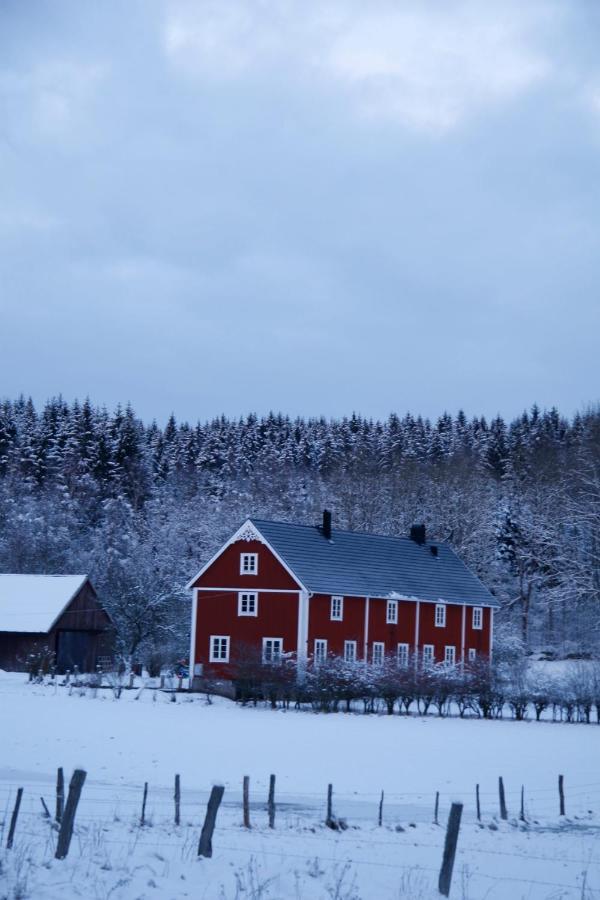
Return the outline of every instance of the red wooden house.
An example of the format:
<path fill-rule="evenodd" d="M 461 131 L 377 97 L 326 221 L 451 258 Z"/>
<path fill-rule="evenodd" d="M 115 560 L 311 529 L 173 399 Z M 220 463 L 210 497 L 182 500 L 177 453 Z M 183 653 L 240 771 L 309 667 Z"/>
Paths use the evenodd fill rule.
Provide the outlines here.
<path fill-rule="evenodd" d="M 492 654 L 493 610 L 500 604 L 446 543 L 427 542 L 424 526 L 414 526 L 409 537 L 396 537 L 337 530 L 331 528 L 331 514 L 325 511 L 322 524 L 314 527 L 249 518 L 187 586 L 193 590 L 190 671 L 194 677 L 235 678 L 236 665 L 252 647 L 267 663 L 285 655 L 294 657 L 301 666 L 308 658 L 320 662 L 332 654 L 377 664 L 392 653 L 402 665 L 417 654 L 424 663 L 459 664 Z"/>

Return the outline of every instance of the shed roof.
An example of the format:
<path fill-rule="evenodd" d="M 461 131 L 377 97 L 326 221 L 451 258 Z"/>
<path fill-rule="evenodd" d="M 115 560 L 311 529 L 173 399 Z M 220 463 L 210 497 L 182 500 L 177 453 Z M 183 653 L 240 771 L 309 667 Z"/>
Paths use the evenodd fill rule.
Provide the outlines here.
<path fill-rule="evenodd" d="M 333 529 L 331 540 L 326 539 L 320 527 L 276 522 L 253 518 L 249 521 L 262 535 L 305 587 L 314 593 L 380 597 L 393 597 L 496 607 L 500 604 L 474 573 L 466 566 L 447 543 L 429 542 L 419 544 L 407 537 L 398 537 Z"/>
<path fill-rule="evenodd" d="M 88 575 L 41 575 L 19 574 L 0 574 L 0 632 L 47 633 L 87 581 Z"/>

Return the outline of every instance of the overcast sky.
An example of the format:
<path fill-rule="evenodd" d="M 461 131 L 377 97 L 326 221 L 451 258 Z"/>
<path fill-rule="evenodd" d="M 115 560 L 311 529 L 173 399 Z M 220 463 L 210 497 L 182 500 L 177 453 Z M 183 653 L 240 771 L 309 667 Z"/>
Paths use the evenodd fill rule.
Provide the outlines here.
<path fill-rule="evenodd" d="M 98 403 L 132 402 L 145 419 L 198 418 L 275 410 L 304 415 L 419 413 L 434 417 L 445 410 L 513 416 L 534 402 L 570 413 L 600 399 L 600 4 L 595 0 L 475 0 L 305 0 L 81 1 L 0 0 L 0 396 L 89 396 Z"/>

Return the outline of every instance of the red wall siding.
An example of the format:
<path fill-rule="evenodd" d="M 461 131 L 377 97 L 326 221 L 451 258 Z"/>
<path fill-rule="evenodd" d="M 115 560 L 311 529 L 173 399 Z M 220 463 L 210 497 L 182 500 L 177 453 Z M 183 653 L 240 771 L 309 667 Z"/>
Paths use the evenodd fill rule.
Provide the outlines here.
<path fill-rule="evenodd" d="M 298 585 L 268 548 L 262 542 L 241 540 L 227 547 L 194 584 L 199 589 L 196 619 L 195 662 L 204 664 L 206 675 L 210 677 L 232 677 L 236 657 L 246 645 L 262 649 L 262 637 L 278 637 L 283 639 L 284 652 L 297 652 L 298 606 Z M 230 664 L 210 664 L 210 639 L 211 635 L 230 635 Z M 246 589 L 258 592 L 258 616 L 238 616 L 238 592 Z M 240 553 L 258 553 L 258 575 L 240 575 Z M 211 591 L 211 588 L 234 588 L 232 591 Z M 282 593 L 289 589 L 294 593 Z"/>
<path fill-rule="evenodd" d="M 328 640 L 328 654 L 343 655 L 344 645 L 344 640 L 357 640 L 357 658 L 362 660 L 364 641 L 365 599 L 354 597 L 344 597 L 343 606 L 343 621 L 330 621 L 330 607 L 331 595 L 314 594 L 309 601 L 308 656 L 312 655 L 314 651 L 314 640 L 318 638 Z"/>
<path fill-rule="evenodd" d="M 204 663 L 206 675 L 218 677 L 232 677 L 235 659 L 248 645 L 261 649 L 263 637 L 283 638 L 283 652 L 297 652 L 298 604 L 298 594 L 270 593 L 258 593 L 258 616 L 238 616 L 238 592 L 226 592 L 212 593 L 208 590 L 200 590 L 198 594 L 195 663 Z M 230 664 L 210 664 L 210 639 L 211 635 L 230 635 Z"/>
<path fill-rule="evenodd" d="M 414 651 L 416 612 L 416 602 L 398 600 L 398 624 L 386 624 L 387 604 L 385 599 L 371 598 L 370 602 L 369 623 L 369 662 L 372 657 L 372 642 L 384 642 L 386 655 L 397 653 L 397 643 L 408 643 L 410 652 Z"/>
<path fill-rule="evenodd" d="M 265 589 L 298 590 L 299 586 L 277 559 L 265 545 L 258 541 L 249 541 L 241 540 L 227 547 L 223 552 L 194 583 L 193 587 L 235 587 L 241 589 Z M 240 553 L 258 553 L 258 575 L 240 575 Z"/>
<path fill-rule="evenodd" d="M 462 609 L 462 605 L 446 604 L 446 627 L 435 627 L 435 603 L 421 602 L 420 607 L 419 642 L 420 648 L 425 644 L 434 644 L 435 662 L 444 662 L 445 645 L 453 645 L 455 649 L 455 658 L 458 663 L 461 657 Z"/>
<path fill-rule="evenodd" d="M 467 606 L 466 612 L 465 647 L 465 658 L 468 659 L 468 649 L 473 647 L 477 652 L 477 656 L 485 656 L 489 655 L 490 649 L 490 636 L 491 610 L 488 608 L 483 608 L 483 626 L 482 630 L 474 630 L 472 627 L 472 608 Z"/>

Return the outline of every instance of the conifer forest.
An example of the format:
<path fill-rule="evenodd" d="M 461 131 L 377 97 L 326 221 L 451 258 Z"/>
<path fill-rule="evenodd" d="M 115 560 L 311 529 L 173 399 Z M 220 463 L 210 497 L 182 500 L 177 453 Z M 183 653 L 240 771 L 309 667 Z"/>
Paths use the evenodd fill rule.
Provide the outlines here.
<path fill-rule="evenodd" d="M 556 410 L 542 411 L 535 406 L 513 421 L 444 415 L 434 422 L 409 414 L 376 421 L 356 415 L 338 420 L 290 418 L 282 414 L 236 419 L 221 418 L 192 425 L 170 418 L 165 427 L 142 422 L 130 406 L 110 412 L 88 401 L 68 403 L 57 397 L 39 408 L 23 397 L 0 404 L 0 571 L 16 573 L 88 573 L 117 625 L 122 654 L 142 659 L 159 651 L 175 658 L 187 655 L 189 624 L 187 581 L 248 515 L 317 525 L 324 507 L 333 511 L 333 528 L 401 535 L 415 523 L 425 523 L 430 538 L 449 542 L 500 600 L 502 607 L 496 618 L 498 639 L 529 650 L 560 657 L 579 657 L 598 653 L 600 617 L 600 410 L 591 408 L 567 419 Z"/>

